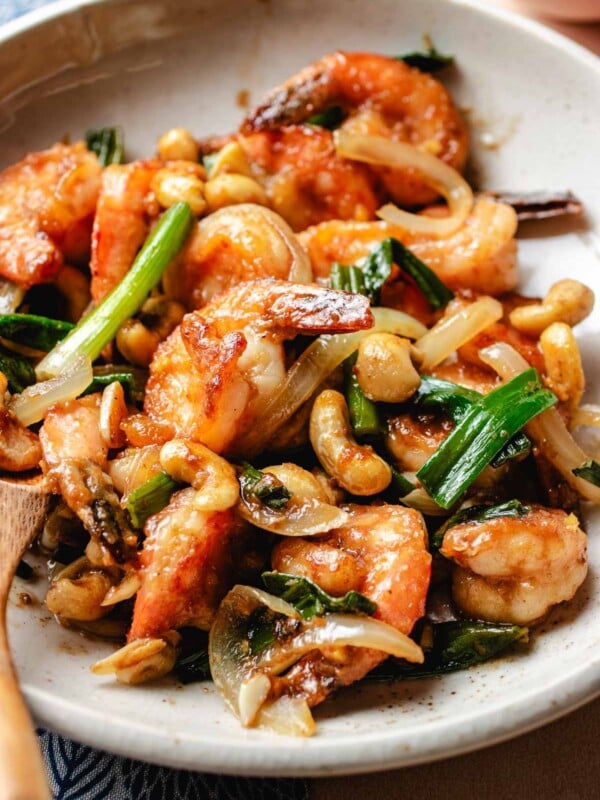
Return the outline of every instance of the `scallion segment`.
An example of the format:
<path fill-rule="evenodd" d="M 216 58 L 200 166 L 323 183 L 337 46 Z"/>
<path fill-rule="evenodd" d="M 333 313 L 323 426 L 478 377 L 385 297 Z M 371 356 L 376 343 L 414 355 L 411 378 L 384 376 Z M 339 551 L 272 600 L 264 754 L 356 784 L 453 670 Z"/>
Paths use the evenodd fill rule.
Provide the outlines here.
<path fill-rule="evenodd" d="M 442 309 L 454 298 L 454 294 L 437 276 L 432 270 L 397 239 L 390 238 L 381 243 L 382 248 L 389 242 L 393 262 L 411 278 L 421 291 L 433 309 Z"/>
<path fill-rule="evenodd" d="M 167 506 L 173 493 L 181 488 L 181 484 L 172 479 L 166 472 L 161 471 L 129 494 L 126 505 L 133 526 L 141 530 L 149 516 L 157 513 Z"/>
<path fill-rule="evenodd" d="M 118 370 L 114 372 L 100 375 L 94 374 L 92 381 L 83 394 L 85 395 L 97 392 L 101 392 L 110 384 L 116 382 L 120 383 L 124 390 L 128 400 L 136 402 L 139 393 L 134 374 L 125 370 Z"/>
<path fill-rule="evenodd" d="M 553 393 L 543 387 L 536 370 L 532 368 L 520 374 L 510 381 L 482 397 L 470 407 L 448 437 L 418 471 L 417 477 L 437 504 L 446 509 L 451 508 L 484 468 L 489 464 L 511 437 L 533 418 L 556 403 L 557 399 Z"/>
<path fill-rule="evenodd" d="M 27 387 L 35 383 L 36 378 L 34 368 L 28 359 L 14 352 L 10 352 L 4 348 L 0 347 L 0 371 L 7 378 L 9 392 L 19 394 Z"/>
<path fill-rule="evenodd" d="M 310 619 L 316 616 L 321 616 L 329 612 L 350 613 L 372 615 L 377 609 L 377 605 L 360 593 L 355 591 L 349 591 L 342 597 L 333 597 L 309 579 L 295 575 L 273 571 L 262 573 L 261 577 L 267 591 L 293 605 L 304 619 Z"/>
<path fill-rule="evenodd" d="M 575 476 L 583 479 L 591 483 L 596 486 L 600 486 L 600 464 L 591 458 L 583 463 L 580 467 L 574 468 L 572 471 Z"/>
<path fill-rule="evenodd" d="M 189 234 L 194 218 L 189 204 L 180 202 L 170 207 L 159 221 L 136 258 L 130 270 L 112 292 L 57 345 L 47 355 L 37 366 L 36 373 L 38 380 L 58 375 L 79 355 L 87 355 L 93 361 L 113 338 L 123 323 L 140 309 L 150 292 L 158 283 L 166 269 L 181 249 Z"/>
<path fill-rule="evenodd" d="M 90 130 L 86 134 L 86 144 L 89 150 L 97 154 L 101 167 L 105 167 L 111 164 L 119 164 L 123 163 L 124 157 L 124 138 L 122 128 L 116 126 Z"/>
<path fill-rule="evenodd" d="M 334 106 L 312 116 L 305 121 L 309 124 L 330 130 L 333 130 L 339 127 L 347 115 L 340 106 Z"/>
<path fill-rule="evenodd" d="M 241 493 L 245 500 L 257 499 L 264 505 L 274 510 L 279 510 L 287 505 L 292 495 L 282 482 L 272 474 L 257 469 L 247 462 L 243 463 L 244 470 L 239 478 Z"/>
<path fill-rule="evenodd" d="M 421 375 L 421 383 L 414 396 L 413 401 L 422 407 L 428 409 L 440 409 L 446 412 L 456 424 L 460 421 L 472 405 L 483 397 L 479 392 L 448 381 L 430 376 Z M 523 456 L 531 451 L 531 442 L 523 432 L 519 432 L 508 441 L 490 463 L 492 467 L 497 468 L 510 459 Z"/>
<path fill-rule="evenodd" d="M 376 403 L 365 396 L 359 384 L 354 368 L 357 357 L 357 352 L 344 361 L 344 385 L 351 426 L 354 433 L 358 438 L 375 437 L 382 433 L 383 429 Z"/>
<path fill-rule="evenodd" d="M 432 541 L 435 548 L 439 549 L 442 545 L 444 536 L 449 529 L 463 523 L 481 523 L 500 518 L 511 518 L 513 519 L 522 517 L 529 513 L 530 507 L 522 503 L 517 498 L 504 503 L 495 505 L 475 505 L 462 509 L 447 520 L 438 530 L 434 535 Z"/>
<path fill-rule="evenodd" d="M 16 314 L 0 314 L 0 337 L 24 346 L 47 352 L 66 336 L 75 326 L 68 322 L 32 314 Z"/>
<path fill-rule="evenodd" d="M 527 642 L 528 628 L 506 623 L 494 623 L 475 621 L 451 621 L 432 625 L 431 630 L 432 639 L 430 648 L 424 648 L 425 659 L 423 664 L 412 665 L 393 659 L 387 660 L 368 675 L 366 680 L 390 681 L 404 679 L 431 677 L 466 668 L 486 661 L 496 656 L 516 642 Z"/>
<path fill-rule="evenodd" d="M 418 69 L 423 72 L 434 73 L 454 63 L 454 57 L 441 54 L 433 45 L 423 51 L 414 51 L 396 58 L 403 61 L 410 66 Z"/>

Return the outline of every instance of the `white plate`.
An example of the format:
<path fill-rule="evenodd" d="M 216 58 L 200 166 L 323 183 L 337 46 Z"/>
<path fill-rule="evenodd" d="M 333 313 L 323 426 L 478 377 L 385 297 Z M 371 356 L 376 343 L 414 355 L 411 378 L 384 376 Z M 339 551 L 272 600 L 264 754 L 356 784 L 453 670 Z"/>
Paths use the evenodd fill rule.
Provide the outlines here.
<path fill-rule="evenodd" d="M 6 164 L 67 134 L 79 138 L 88 127 L 118 123 L 125 127 L 129 155 L 151 153 L 156 136 L 173 125 L 184 125 L 201 134 L 231 130 L 243 114 L 234 101 L 240 89 L 249 89 L 253 102 L 268 88 L 313 59 L 336 48 L 373 50 L 394 55 L 420 47 L 422 34 L 429 33 L 442 51 L 457 54 L 458 68 L 449 80 L 461 106 L 470 108 L 476 173 L 482 186 L 513 189 L 572 188 L 585 202 L 588 222 L 530 226 L 521 247 L 521 271 L 525 290 L 543 292 L 557 276 L 580 276 L 600 291 L 599 246 L 594 229 L 600 219 L 599 61 L 560 36 L 525 20 L 470 2 L 428 0 L 282 0 L 266 3 L 225 0 L 186 2 L 117 2 L 99 3 L 62 2 L 3 28 L 0 36 L 0 154 Z M 530 652 L 440 679 L 387 687 L 367 686 L 349 690 L 317 710 L 318 734 L 310 740 L 277 738 L 260 731 L 241 729 L 209 685 L 191 685 L 183 689 L 171 683 L 131 689 L 90 675 L 89 664 L 112 649 L 59 628 L 40 607 L 18 608 L 16 584 L 9 619 L 17 666 L 28 701 L 40 722 L 90 745 L 164 764 L 220 772 L 265 775 L 323 775 L 389 768 L 439 758 L 490 744 L 545 723 L 591 699 L 600 687 L 600 595 L 594 578 L 600 564 L 600 516 L 590 520 L 590 577 L 571 606 L 557 611 L 532 640 Z M 599 398 L 598 314 L 580 327 L 592 396 Z M 481 140 L 498 142 L 496 150 L 484 147 Z"/>

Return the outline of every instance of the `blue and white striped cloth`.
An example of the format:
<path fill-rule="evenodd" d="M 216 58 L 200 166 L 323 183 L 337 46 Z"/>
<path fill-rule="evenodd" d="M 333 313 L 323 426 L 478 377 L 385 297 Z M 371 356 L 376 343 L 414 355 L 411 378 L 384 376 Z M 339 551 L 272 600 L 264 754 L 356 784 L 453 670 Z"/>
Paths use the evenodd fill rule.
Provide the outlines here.
<path fill-rule="evenodd" d="M 48 772 L 50 785 L 56 800 L 308 800 L 308 788 L 304 781 L 287 779 L 275 780 L 252 778 L 237 778 L 173 770 L 115 756 L 75 743 L 49 731 L 39 730 L 39 739 Z M 0 24 L 48 3 L 48 0 L 0 0 Z"/>

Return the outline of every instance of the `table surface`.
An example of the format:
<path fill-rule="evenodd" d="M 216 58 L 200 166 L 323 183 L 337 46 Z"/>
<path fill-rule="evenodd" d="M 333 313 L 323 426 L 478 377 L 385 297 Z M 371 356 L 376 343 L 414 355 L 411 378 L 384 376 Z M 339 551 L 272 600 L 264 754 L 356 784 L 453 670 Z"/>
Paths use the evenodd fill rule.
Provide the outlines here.
<path fill-rule="evenodd" d="M 314 800 L 343 800 L 366 797 L 370 795 L 388 798 L 410 798 L 414 800 L 443 800 L 475 794 L 484 800 L 518 800 L 522 798 L 539 797 L 545 800 L 592 800 L 600 796 L 600 759 L 596 753 L 600 739 L 600 699 L 537 731 L 519 737 L 511 741 L 467 755 L 430 764 L 370 775 L 312 780 L 301 788 L 297 785 L 292 794 L 306 797 L 306 793 Z M 542 21 L 600 55 L 600 24 L 578 25 L 543 19 Z M 45 0 L 10 0 L 6 3 L 0 1 L 0 22 L 8 18 L 8 5 L 12 11 L 11 16 L 43 4 Z M 226 795 L 205 784 L 205 790 L 191 796 L 216 798 Z M 521 11 L 518 0 L 487 0 L 499 6 Z M 266 788 L 264 796 L 287 796 L 290 788 L 288 784 L 288 792 L 282 785 L 272 792 Z M 230 786 L 226 794 L 230 798 L 243 795 Z"/>

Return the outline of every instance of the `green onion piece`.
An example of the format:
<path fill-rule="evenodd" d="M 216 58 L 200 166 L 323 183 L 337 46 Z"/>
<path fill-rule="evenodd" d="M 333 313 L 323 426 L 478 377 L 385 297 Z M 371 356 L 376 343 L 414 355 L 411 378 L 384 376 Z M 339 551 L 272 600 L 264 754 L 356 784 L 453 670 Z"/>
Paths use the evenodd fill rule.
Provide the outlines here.
<path fill-rule="evenodd" d="M 491 520 L 501 518 L 519 518 L 524 516 L 529 513 L 530 507 L 521 503 L 517 498 L 497 505 L 474 505 L 461 510 L 449 518 L 438 530 L 435 534 L 432 541 L 433 546 L 439 549 L 442 545 L 445 533 L 451 528 L 457 525 L 468 522 L 481 523 Z"/>
<path fill-rule="evenodd" d="M 359 438 L 379 436 L 383 430 L 376 403 L 365 396 L 359 384 L 354 369 L 357 357 L 356 352 L 344 361 L 344 387 L 351 425 L 354 433 Z"/>
<path fill-rule="evenodd" d="M 26 560 L 21 559 L 16 569 L 15 574 L 20 578 L 24 580 L 31 580 L 34 575 L 34 570 L 32 566 L 25 561 Z"/>
<path fill-rule="evenodd" d="M 437 276 L 431 269 L 400 242 L 396 239 L 392 238 L 383 241 L 381 246 L 385 245 L 386 241 L 391 242 L 391 247 L 393 262 L 412 278 L 433 309 L 440 309 L 446 306 L 448 302 L 454 298 L 454 294 Z"/>
<path fill-rule="evenodd" d="M 38 379 L 53 377 L 61 373 L 77 356 L 85 354 L 93 361 L 113 338 L 123 323 L 140 309 L 150 292 L 158 283 L 166 269 L 181 249 L 189 234 L 194 218 L 189 204 L 180 202 L 170 207 L 164 214 L 149 236 L 134 262 L 130 270 L 108 296 L 87 316 L 40 362 L 36 369 Z"/>
<path fill-rule="evenodd" d="M 596 486 L 600 486 L 600 465 L 597 461 L 590 459 L 582 463 L 581 467 L 574 468 L 572 471 L 575 476 L 582 478 Z"/>
<path fill-rule="evenodd" d="M 0 337 L 22 345 L 47 352 L 58 342 L 62 340 L 75 326 L 71 323 L 32 314 L 5 314 L 0 316 Z"/>
<path fill-rule="evenodd" d="M 483 396 L 477 391 L 440 379 L 430 376 L 421 376 L 421 383 L 412 400 L 426 409 L 443 409 L 456 424 L 464 417 L 469 408 Z M 523 432 L 519 432 L 506 443 L 501 450 L 490 462 L 492 467 L 497 468 L 510 459 L 525 455 L 531 451 L 531 442 Z"/>
<path fill-rule="evenodd" d="M 348 273 L 348 267 L 337 262 L 333 262 L 330 273 L 330 285 L 332 289 L 340 291 L 348 291 L 349 284 Z"/>
<path fill-rule="evenodd" d="M 408 679 L 430 677 L 466 668 L 486 661 L 496 656 L 517 642 L 526 642 L 528 637 L 528 628 L 520 626 L 502 623 L 493 623 L 474 621 L 454 621 L 431 625 L 433 638 L 431 649 L 424 649 L 425 659 L 423 664 L 413 665 L 391 658 L 386 661 L 367 676 L 367 680 L 391 681 L 401 679 Z"/>
<path fill-rule="evenodd" d="M 103 375 L 94 375 L 93 380 L 82 394 L 85 395 L 97 392 L 102 392 L 106 387 L 112 383 L 117 382 L 121 384 L 128 400 L 135 400 L 138 391 L 134 375 L 131 372 L 121 371 L 116 372 Z"/>
<path fill-rule="evenodd" d="M 410 66 L 418 69 L 423 72 L 427 72 L 431 73 L 436 72 L 454 63 L 454 57 L 441 54 L 437 50 L 433 45 L 424 51 L 414 51 L 396 58 L 403 61 Z"/>
<path fill-rule="evenodd" d="M 277 614 L 268 608 L 262 606 L 253 610 L 248 617 L 246 633 L 251 653 L 257 655 L 276 641 L 275 629 L 278 624 L 284 623 L 288 619 L 281 614 Z"/>
<path fill-rule="evenodd" d="M 309 124 L 331 130 L 338 128 L 346 117 L 344 110 L 339 106 L 334 106 L 312 116 L 305 121 Z"/>
<path fill-rule="evenodd" d="M 380 243 L 367 258 L 363 266 L 364 279 L 366 289 L 365 294 L 370 298 L 372 305 L 379 305 L 381 290 L 385 282 L 391 274 L 394 261 L 392 238 L 387 238 Z"/>
<path fill-rule="evenodd" d="M 417 476 L 437 505 L 449 509 L 497 454 L 511 437 L 533 418 L 556 403 L 557 399 L 553 393 L 543 387 L 536 370 L 532 368 L 525 371 L 480 399 L 472 405 L 447 438 L 418 471 Z"/>
<path fill-rule="evenodd" d="M 310 619 L 315 616 L 321 616 L 328 612 L 351 613 L 371 615 L 377 610 L 377 605 L 360 593 L 355 591 L 349 591 L 343 597 L 337 598 L 331 596 L 310 580 L 306 578 L 294 575 L 274 571 L 262 573 L 261 577 L 266 588 L 270 593 L 283 599 L 295 607 L 304 619 Z"/>
<path fill-rule="evenodd" d="M 102 167 L 105 167 L 111 164 L 119 164 L 123 163 L 124 155 L 124 141 L 123 132 L 121 127 L 117 126 L 90 130 L 85 134 L 86 142 L 88 149 L 96 154 Z"/>
<path fill-rule="evenodd" d="M 391 465 L 392 479 L 388 492 L 393 491 L 395 499 L 404 497 L 416 489 L 416 485 L 414 484 L 408 479 L 395 467 Z"/>
<path fill-rule="evenodd" d="M 20 394 L 28 386 L 32 385 L 36 382 L 36 378 L 34 369 L 30 361 L 18 354 L 9 351 L 4 348 L 0 347 L 0 371 L 6 377 L 9 391 L 14 394 Z"/>
<path fill-rule="evenodd" d="M 247 462 L 243 463 L 244 470 L 239 479 L 242 494 L 245 499 L 256 498 L 264 505 L 272 509 L 277 510 L 285 507 L 291 498 L 292 495 L 282 482 L 273 475 L 267 472 L 263 472 L 255 468 Z"/>
<path fill-rule="evenodd" d="M 161 471 L 130 493 L 127 500 L 126 507 L 134 527 L 142 530 L 148 517 L 159 512 L 168 505 L 172 494 L 180 488 L 181 484 L 175 481 L 165 472 Z"/>
<path fill-rule="evenodd" d="M 182 637 L 178 657 L 174 667 L 174 672 L 182 683 L 187 684 L 211 679 L 208 651 L 208 634 L 196 628 L 180 628 L 178 632 Z"/>

